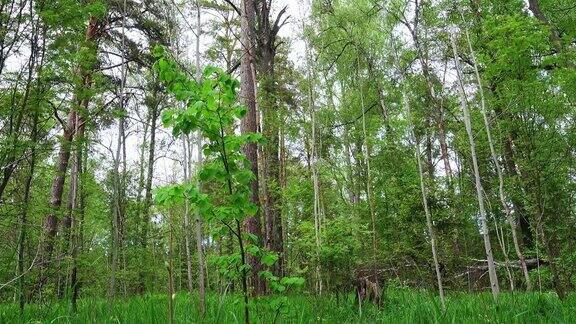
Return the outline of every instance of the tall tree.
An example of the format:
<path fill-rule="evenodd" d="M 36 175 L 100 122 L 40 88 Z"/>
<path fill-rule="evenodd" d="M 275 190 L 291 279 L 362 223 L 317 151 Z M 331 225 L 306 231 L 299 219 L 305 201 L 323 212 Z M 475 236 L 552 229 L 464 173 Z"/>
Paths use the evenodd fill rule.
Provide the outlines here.
<path fill-rule="evenodd" d="M 458 84 L 460 92 L 460 99 L 466 131 L 468 135 L 470 151 L 475 182 L 477 198 L 479 209 L 478 218 L 481 228 L 480 230 L 484 240 L 484 244 L 486 255 L 492 293 L 494 298 L 498 298 L 500 291 L 494 260 L 490 237 L 490 233 L 487 221 L 487 215 L 485 207 L 483 191 L 477 158 L 476 147 L 467 100 L 464 85 L 462 81 L 459 59 L 453 34 L 451 40 L 453 51 L 456 71 L 458 76 Z"/>
<path fill-rule="evenodd" d="M 242 0 L 241 23 L 241 40 L 242 52 L 240 70 L 241 79 L 240 92 L 240 99 L 246 107 L 247 111 L 245 117 L 241 120 L 240 129 L 242 134 L 258 133 L 257 123 L 256 90 L 254 65 L 255 61 L 255 37 L 254 33 L 255 27 L 255 9 L 253 0 Z M 251 193 L 250 200 L 258 209 L 256 215 L 246 218 L 244 225 L 246 232 L 254 235 L 256 239 L 260 242 L 262 238 L 260 206 L 260 192 L 258 174 L 259 165 L 258 162 L 258 150 L 257 143 L 246 143 L 243 149 L 245 155 L 251 166 L 254 177 L 250 183 Z M 258 274 L 263 268 L 256 257 L 250 255 L 247 259 L 253 270 L 251 278 L 251 284 L 255 294 L 262 294 L 265 290 L 265 282 Z"/>
<path fill-rule="evenodd" d="M 88 20 L 88 24 L 86 29 L 84 43 L 84 52 L 80 53 L 80 62 L 77 62 L 77 68 L 80 74 L 80 81 L 71 104 L 66 124 L 62 124 L 63 130 L 58 158 L 57 169 L 52 185 L 50 199 L 51 211 L 45 219 L 43 227 L 43 238 L 41 244 L 39 263 L 38 263 L 41 270 L 41 275 L 38 281 L 38 292 L 40 293 L 47 278 L 46 270 L 48 270 L 52 262 L 52 255 L 54 244 L 54 238 L 56 234 L 58 226 L 60 210 L 65 180 L 68 169 L 72 143 L 76 128 L 77 115 L 80 108 L 87 111 L 90 100 L 89 92 L 92 85 L 92 77 L 95 67 L 95 59 L 98 48 L 98 40 L 102 33 L 104 25 L 97 16 L 90 16 Z"/>
<path fill-rule="evenodd" d="M 284 17 L 286 10 L 285 6 L 272 22 L 271 1 L 260 0 L 255 2 L 256 25 L 256 45 L 255 54 L 259 87 L 259 106 L 262 116 L 262 132 L 267 141 L 263 148 L 263 158 L 264 192 L 265 236 L 264 244 L 270 250 L 279 254 L 279 260 L 275 265 L 275 273 L 279 275 L 283 274 L 283 245 L 281 207 L 279 151 L 279 130 L 280 124 L 278 103 L 276 98 L 278 93 L 277 82 L 275 71 L 275 62 L 277 50 L 280 45 L 278 38 L 278 33 L 280 29 L 286 22 L 288 18 Z"/>
<path fill-rule="evenodd" d="M 206 308 L 205 275 L 205 267 L 203 243 L 202 224 L 203 224 L 199 209 L 197 206 L 195 217 L 195 231 L 198 259 L 198 276 L 199 298 L 199 306 L 200 314 L 204 316 Z M 196 22 L 197 26 L 196 35 L 196 48 L 195 52 L 196 64 L 196 82 L 200 83 L 202 78 L 201 60 L 200 51 L 200 43 L 202 34 L 201 15 L 201 10 L 200 1 L 196 1 Z M 199 170 L 203 162 L 203 152 L 202 135 L 200 131 L 196 134 L 197 146 L 197 169 Z M 198 180 L 198 188 L 201 188 L 200 180 Z"/>

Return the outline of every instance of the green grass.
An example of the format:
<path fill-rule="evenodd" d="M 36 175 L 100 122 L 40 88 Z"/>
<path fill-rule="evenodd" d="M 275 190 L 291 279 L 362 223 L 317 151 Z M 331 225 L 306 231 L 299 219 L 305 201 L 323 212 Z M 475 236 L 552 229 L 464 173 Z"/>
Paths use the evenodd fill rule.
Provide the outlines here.
<path fill-rule="evenodd" d="M 371 305 L 364 305 L 361 315 L 351 296 L 338 302 L 335 297 L 319 297 L 299 295 L 289 296 L 288 301 L 283 313 L 278 315 L 270 308 L 269 297 L 256 301 L 252 306 L 253 323 L 273 323 L 275 316 L 277 323 L 576 323 L 576 295 L 572 295 L 564 301 L 560 301 L 554 294 L 542 293 L 504 293 L 496 304 L 489 293 L 477 294 L 456 293 L 448 294 L 447 312 L 442 314 L 437 297 L 432 292 L 397 289 L 386 291 L 385 306 L 379 309 Z M 84 299 L 80 301 L 78 313 L 74 315 L 69 314 L 69 306 L 66 302 L 50 305 L 27 305 L 24 317 L 19 316 L 17 305 L 11 304 L 0 305 L 0 323 L 167 323 L 167 297 L 163 295 L 149 295 L 127 299 L 118 300 L 110 307 L 105 299 Z M 196 298 L 181 293 L 175 297 L 175 323 L 242 323 L 242 306 L 240 297 L 233 295 L 222 297 L 212 294 L 208 296 L 206 317 L 203 321 L 198 315 Z"/>

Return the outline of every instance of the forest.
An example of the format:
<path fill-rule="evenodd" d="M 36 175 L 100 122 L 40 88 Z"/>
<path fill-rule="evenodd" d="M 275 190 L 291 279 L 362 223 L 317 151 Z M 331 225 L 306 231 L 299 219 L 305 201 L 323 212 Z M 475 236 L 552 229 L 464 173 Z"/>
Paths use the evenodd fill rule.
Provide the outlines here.
<path fill-rule="evenodd" d="M 576 323 L 576 3 L 571 0 L 0 0 L 0 323 Z"/>

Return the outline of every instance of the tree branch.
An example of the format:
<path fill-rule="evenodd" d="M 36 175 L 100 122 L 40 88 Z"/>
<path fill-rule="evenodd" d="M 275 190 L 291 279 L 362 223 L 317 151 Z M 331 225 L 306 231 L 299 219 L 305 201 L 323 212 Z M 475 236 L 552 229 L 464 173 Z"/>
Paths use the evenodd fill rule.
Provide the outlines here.
<path fill-rule="evenodd" d="M 233 9 L 240 17 L 242 16 L 242 12 L 239 9 L 231 0 L 225 0 L 225 2 L 229 4 Z"/>

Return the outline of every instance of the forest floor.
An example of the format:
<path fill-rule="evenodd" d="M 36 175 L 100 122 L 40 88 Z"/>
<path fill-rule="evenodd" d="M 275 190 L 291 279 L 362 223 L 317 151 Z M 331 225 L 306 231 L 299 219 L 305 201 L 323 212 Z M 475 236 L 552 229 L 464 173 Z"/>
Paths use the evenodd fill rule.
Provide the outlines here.
<path fill-rule="evenodd" d="M 280 313 L 275 312 L 270 297 L 258 300 L 252 306 L 253 323 L 576 323 L 576 296 L 574 293 L 562 302 L 553 293 L 504 293 L 496 304 L 489 293 L 476 294 L 456 293 L 449 293 L 447 297 L 447 311 L 442 315 L 437 297 L 431 292 L 407 290 L 387 290 L 385 298 L 385 304 L 381 309 L 365 303 L 361 313 L 351 296 L 337 300 L 335 296 L 318 298 L 313 296 L 293 295 L 285 299 L 286 303 Z M 145 296 L 117 300 L 111 307 L 105 299 L 80 299 L 77 314 L 70 315 L 68 302 L 52 305 L 27 305 L 24 316 L 20 317 L 17 304 L 0 304 L 0 323 L 168 323 L 168 301 L 166 295 L 149 295 Z M 208 296 L 206 317 L 202 321 L 197 310 L 197 297 L 190 299 L 188 295 L 178 294 L 175 299 L 174 323 L 242 323 L 242 304 L 239 296 L 230 295 L 222 297 L 215 294 Z"/>

